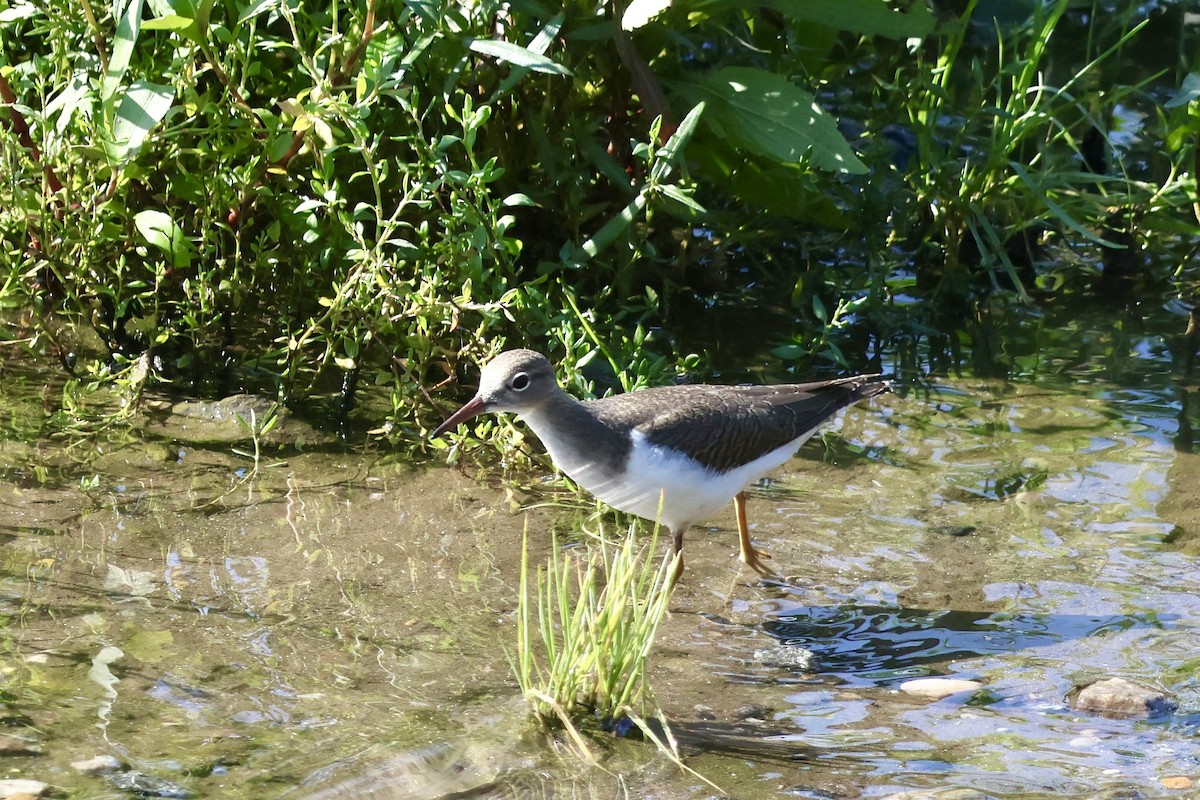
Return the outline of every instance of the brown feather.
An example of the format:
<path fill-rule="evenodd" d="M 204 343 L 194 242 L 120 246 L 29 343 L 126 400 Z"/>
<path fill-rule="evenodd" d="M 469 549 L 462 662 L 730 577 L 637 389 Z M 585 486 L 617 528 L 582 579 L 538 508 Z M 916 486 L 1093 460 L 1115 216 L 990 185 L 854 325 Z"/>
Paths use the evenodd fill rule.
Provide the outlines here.
<path fill-rule="evenodd" d="M 859 401 L 890 390 L 890 383 L 872 375 L 796 385 L 746 386 L 687 385 L 655 388 L 586 402 L 585 406 L 605 425 L 616 430 L 636 429 L 644 434 L 650 442 L 677 450 L 718 472 L 745 464 L 812 432 L 840 410 Z"/>

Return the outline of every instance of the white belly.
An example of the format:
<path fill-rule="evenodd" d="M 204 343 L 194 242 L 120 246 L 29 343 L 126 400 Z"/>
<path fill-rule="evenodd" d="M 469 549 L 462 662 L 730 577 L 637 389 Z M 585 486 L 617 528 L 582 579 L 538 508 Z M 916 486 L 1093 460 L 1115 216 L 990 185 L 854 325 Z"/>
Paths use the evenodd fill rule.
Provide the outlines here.
<path fill-rule="evenodd" d="M 556 465 L 567 475 L 608 505 L 651 521 L 657 520 L 673 532 L 681 532 L 691 524 L 714 516 L 739 492 L 791 458 L 799 447 L 811 434 L 797 439 L 749 463 L 726 472 L 714 471 L 677 452 L 649 443 L 642 433 L 634 431 L 633 447 L 624 472 L 613 473 L 581 454 L 547 439 L 543 442 Z"/>

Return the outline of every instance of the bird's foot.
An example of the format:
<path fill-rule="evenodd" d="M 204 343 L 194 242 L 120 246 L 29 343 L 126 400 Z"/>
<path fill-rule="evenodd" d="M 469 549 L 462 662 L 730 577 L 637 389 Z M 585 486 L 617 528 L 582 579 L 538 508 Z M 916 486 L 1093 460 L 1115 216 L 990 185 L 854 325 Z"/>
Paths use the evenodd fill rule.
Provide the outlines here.
<path fill-rule="evenodd" d="M 743 549 L 740 555 L 740 560 L 747 566 L 761 575 L 768 577 L 778 577 L 778 574 L 770 567 L 762 561 L 771 559 L 770 554 L 752 546 Z"/>

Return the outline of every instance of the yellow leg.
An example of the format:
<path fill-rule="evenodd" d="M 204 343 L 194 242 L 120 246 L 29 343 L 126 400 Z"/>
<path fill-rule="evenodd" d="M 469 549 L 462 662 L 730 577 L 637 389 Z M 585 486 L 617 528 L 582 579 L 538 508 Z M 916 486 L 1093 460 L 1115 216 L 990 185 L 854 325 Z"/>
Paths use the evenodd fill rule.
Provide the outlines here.
<path fill-rule="evenodd" d="M 750 568 L 762 575 L 775 575 L 774 570 L 762 563 L 762 559 L 771 559 L 769 554 L 756 548 L 751 544 L 746 515 L 746 498 L 744 492 L 739 492 L 734 498 L 740 543 L 740 560 Z"/>

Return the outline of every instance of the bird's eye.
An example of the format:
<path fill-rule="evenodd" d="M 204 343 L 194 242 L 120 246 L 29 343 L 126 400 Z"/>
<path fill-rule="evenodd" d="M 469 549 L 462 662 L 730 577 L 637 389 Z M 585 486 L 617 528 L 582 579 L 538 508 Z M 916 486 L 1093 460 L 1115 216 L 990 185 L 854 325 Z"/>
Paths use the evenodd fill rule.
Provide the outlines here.
<path fill-rule="evenodd" d="M 531 380 L 528 374 L 523 372 L 520 372 L 513 376 L 510 382 L 510 385 L 513 390 L 520 392 L 525 390 L 529 387 Z"/>

